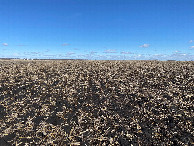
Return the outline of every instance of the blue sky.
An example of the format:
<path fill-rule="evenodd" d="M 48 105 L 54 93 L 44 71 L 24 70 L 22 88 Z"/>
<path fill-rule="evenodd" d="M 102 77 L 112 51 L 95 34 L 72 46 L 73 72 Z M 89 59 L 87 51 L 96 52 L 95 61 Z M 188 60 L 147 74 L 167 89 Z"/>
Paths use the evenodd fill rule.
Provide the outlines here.
<path fill-rule="evenodd" d="M 107 0 L 19 0 L 15 1 L 11 0 L 0 0 L 0 57 L 36 58 L 45 58 L 100 59 L 124 59 L 128 60 L 135 59 L 154 59 L 165 60 L 169 59 L 182 60 L 194 60 L 194 0 Z"/>

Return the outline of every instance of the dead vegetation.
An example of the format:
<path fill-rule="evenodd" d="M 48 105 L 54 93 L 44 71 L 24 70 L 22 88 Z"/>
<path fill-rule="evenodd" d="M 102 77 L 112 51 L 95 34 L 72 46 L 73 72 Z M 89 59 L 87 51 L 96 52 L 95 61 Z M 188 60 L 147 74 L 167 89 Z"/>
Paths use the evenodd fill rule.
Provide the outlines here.
<path fill-rule="evenodd" d="M 194 126 L 193 97 L 194 85 L 194 62 L 188 62 L 168 61 L 164 62 L 158 61 L 85 61 L 65 60 L 67 61 L 0 61 L 0 145 L 84 145 L 180 145 L 190 145 L 194 144 Z"/>

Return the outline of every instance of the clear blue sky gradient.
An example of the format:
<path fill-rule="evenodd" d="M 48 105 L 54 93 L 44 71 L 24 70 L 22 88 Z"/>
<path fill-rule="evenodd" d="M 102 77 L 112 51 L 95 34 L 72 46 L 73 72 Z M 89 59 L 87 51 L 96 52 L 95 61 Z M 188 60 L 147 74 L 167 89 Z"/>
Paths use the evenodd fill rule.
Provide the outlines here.
<path fill-rule="evenodd" d="M 194 0 L 108 0 L 16 0 L 0 0 L 0 57 L 36 58 L 55 58 L 108 59 L 154 59 L 165 60 L 169 59 L 184 60 L 194 60 Z"/>

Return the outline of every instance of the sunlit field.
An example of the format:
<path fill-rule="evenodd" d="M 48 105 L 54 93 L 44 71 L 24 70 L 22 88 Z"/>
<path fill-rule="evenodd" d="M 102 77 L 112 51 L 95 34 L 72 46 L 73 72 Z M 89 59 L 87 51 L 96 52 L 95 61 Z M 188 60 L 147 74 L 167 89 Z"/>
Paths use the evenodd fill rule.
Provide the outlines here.
<path fill-rule="evenodd" d="M 194 111 L 194 102 L 194 61 L 100 61 L 78 60 L 60 60 L 56 61 L 40 60 L 2 60 L 0 63 L 0 145 L 61 145 L 140 145 L 190 145 L 194 144 Z"/>

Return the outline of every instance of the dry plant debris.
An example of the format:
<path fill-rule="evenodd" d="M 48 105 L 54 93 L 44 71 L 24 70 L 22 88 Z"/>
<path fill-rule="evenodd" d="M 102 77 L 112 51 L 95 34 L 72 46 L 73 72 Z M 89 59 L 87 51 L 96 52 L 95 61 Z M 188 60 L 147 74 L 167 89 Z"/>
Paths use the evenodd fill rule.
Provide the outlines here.
<path fill-rule="evenodd" d="M 0 61 L 0 145 L 85 145 L 194 145 L 194 108 L 193 103 L 194 95 L 194 62 L 164 61 L 89 61 L 85 60 L 47 61 L 28 61 Z"/>

